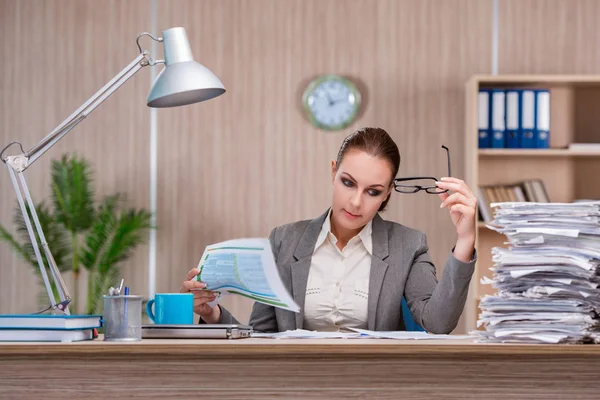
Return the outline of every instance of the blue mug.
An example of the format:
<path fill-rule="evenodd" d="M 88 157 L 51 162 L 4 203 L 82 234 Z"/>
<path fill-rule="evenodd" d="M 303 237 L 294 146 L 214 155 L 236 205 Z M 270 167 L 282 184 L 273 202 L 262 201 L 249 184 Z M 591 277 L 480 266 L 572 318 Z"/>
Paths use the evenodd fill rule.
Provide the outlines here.
<path fill-rule="evenodd" d="M 146 311 L 151 320 L 155 323 L 168 325 L 173 324 L 184 324 L 189 325 L 193 324 L 193 315 L 194 297 L 192 293 L 162 293 L 155 295 L 155 298 L 148 301 L 146 307 Z M 154 304 L 155 312 L 151 311 Z"/>

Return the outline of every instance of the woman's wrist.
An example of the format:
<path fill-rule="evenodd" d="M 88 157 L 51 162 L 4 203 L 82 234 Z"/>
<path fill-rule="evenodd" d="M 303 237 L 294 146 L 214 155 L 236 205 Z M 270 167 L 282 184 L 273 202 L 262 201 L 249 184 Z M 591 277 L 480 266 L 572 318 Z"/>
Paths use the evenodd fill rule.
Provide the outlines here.
<path fill-rule="evenodd" d="M 454 257 L 460 261 L 467 263 L 472 261 L 474 256 L 475 246 L 475 237 L 471 238 L 459 238 L 456 243 L 453 253 L 454 253 Z"/>
<path fill-rule="evenodd" d="M 218 304 L 216 306 L 212 308 L 212 312 L 210 315 L 206 316 L 201 316 L 205 323 L 210 324 L 218 324 L 220 320 L 221 314 L 221 310 Z"/>

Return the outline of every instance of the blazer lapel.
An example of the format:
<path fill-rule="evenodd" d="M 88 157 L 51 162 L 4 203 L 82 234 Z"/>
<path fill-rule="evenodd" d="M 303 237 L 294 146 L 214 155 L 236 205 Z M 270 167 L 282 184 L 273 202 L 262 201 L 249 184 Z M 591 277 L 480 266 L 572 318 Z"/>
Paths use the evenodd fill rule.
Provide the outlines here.
<path fill-rule="evenodd" d="M 387 226 L 379 214 L 376 214 L 373 220 L 372 227 L 372 240 L 373 254 L 371 258 L 371 265 L 369 281 L 368 310 L 368 330 L 375 330 L 379 299 L 384 278 L 388 267 L 388 263 L 384 261 L 389 255 Z"/>
<path fill-rule="evenodd" d="M 301 310 L 295 314 L 296 329 L 302 329 L 303 325 L 305 297 L 307 284 L 312 258 L 311 256 L 307 256 L 290 265 L 292 282 L 292 293 L 294 300 Z"/>
<path fill-rule="evenodd" d="M 304 317 L 304 309 L 306 290 L 314 248 L 323 224 L 329 211 L 328 209 L 324 214 L 309 222 L 308 226 L 303 233 L 294 252 L 294 259 L 297 261 L 290 265 L 290 274 L 292 281 L 292 296 L 300 308 L 300 312 L 296 313 L 295 317 L 296 321 L 296 329 L 302 329 Z"/>

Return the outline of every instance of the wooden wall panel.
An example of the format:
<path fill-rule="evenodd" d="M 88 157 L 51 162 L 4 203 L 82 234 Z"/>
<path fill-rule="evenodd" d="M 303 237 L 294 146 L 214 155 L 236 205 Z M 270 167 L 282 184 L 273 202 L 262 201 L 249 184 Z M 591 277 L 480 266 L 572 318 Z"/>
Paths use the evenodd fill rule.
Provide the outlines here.
<path fill-rule="evenodd" d="M 159 232 L 158 291 L 177 291 L 187 271 L 196 265 L 206 244 L 235 237 L 266 236 L 274 226 L 296 220 L 314 218 L 326 210 L 331 200 L 330 165 L 344 137 L 359 126 L 378 126 L 386 129 L 396 141 L 402 153 L 401 175 L 425 174 L 436 176 L 445 175 L 446 163 L 441 144 L 451 149 L 455 175 L 463 178 L 464 84 L 471 74 L 491 72 L 491 1 L 463 0 L 442 1 L 352 0 L 323 1 L 317 0 L 272 0 L 172 1 L 160 0 L 159 5 L 159 30 L 183 25 L 187 30 L 195 57 L 219 76 L 228 90 L 225 95 L 211 101 L 184 108 L 161 110 L 159 114 Z M 362 117 L 352 126 L 340 133 L 328 133 L 313 128 L 299 112 L 299 100 L 304 84 L 321 73 L 337 73 L 358 80 L 367 93 L 367 103 Z M 456 239 L 453 227 L 445 210 L 439 210 L 439 198 L 421 193 L 417 195 L 395 195 L 383 217 L 423 230 L 428 234 L 432 255 L 440 271 Z M 249 316 L 250 302 L 230 298 L 226 303 L 242 321 Z"/>
<path fill-rule="evenodd" d="M 514 73 L 521 74 L 596 74 L 600 72 L 600 49 L 597 45 L 600 41 L 600 28 L 597 22 L 600 18 L 600 2 L 593 0 L 501 0 L 499 4 L 499 42 L 498 71 L 502 74 Z"/>
<path fill-rule="evenodd" d="M 3 61 L 0 77 L 0 148 L 13 140 L 20 140 L 26 149 L 31 148 L 137 56 L 136 34 L 150 29 L 149 1 L 145 0 L 46 0 L 0 0 L 0 57 Z M 99 197 L 119 191 L 126 193 L 130 205 L 148 208 L 149 110 L 144 103 L 150 86 L 150 70 L 142 70 L 26 171 L 26 175 L 35 201 L 49 197 L 50 161 L 66 152 L 74 152 L 89 159 L 95 172 L 95 183 Z M 0 313 L 22 313 L 37 311 L 36 296 L 40 288 L 30 267 L 19 260 L 5 243 L 0 243 Z M 147 249 L 142 245 L 134 258 L 123 267 L 123 275 L 133 292 L 145 292 L 147 287 Z M 16 200 L 8 173 L 2 163 L 0 175 L 0 224 L 11 226 Z M 67 274 L 67 283 L 72 293 L 73 285 Z M 81 290 L 85 290 L 86 282 L 81 282 Z"/>

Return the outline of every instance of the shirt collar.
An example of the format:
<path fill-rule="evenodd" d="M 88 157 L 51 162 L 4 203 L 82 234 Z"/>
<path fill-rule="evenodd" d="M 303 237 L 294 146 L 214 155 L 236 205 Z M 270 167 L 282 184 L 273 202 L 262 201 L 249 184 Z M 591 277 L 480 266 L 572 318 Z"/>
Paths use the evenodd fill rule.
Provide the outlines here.
<path fill-rule="evenodd" d="M 370 255 L 373 255 L 372 246 L 372 220 L 370 220 L 363 228 L 360 232 L 359 235 L 363 244 Z"/>
<path fill-rule="evenodd" d="M 332 242 L 335 246 L 336 239 L 331 230 L 331 220 L 330 218 L 332 210 L 331 211 L 331 207 L 323 224 L 315 245 L 313 253 L 324 243 L 327 238 L 330 233 L 331 235 Z M 370 220 L 363 228 L 359 233 L 359 237 L 368 253 L 372 256 L 372 220 Z"/>

